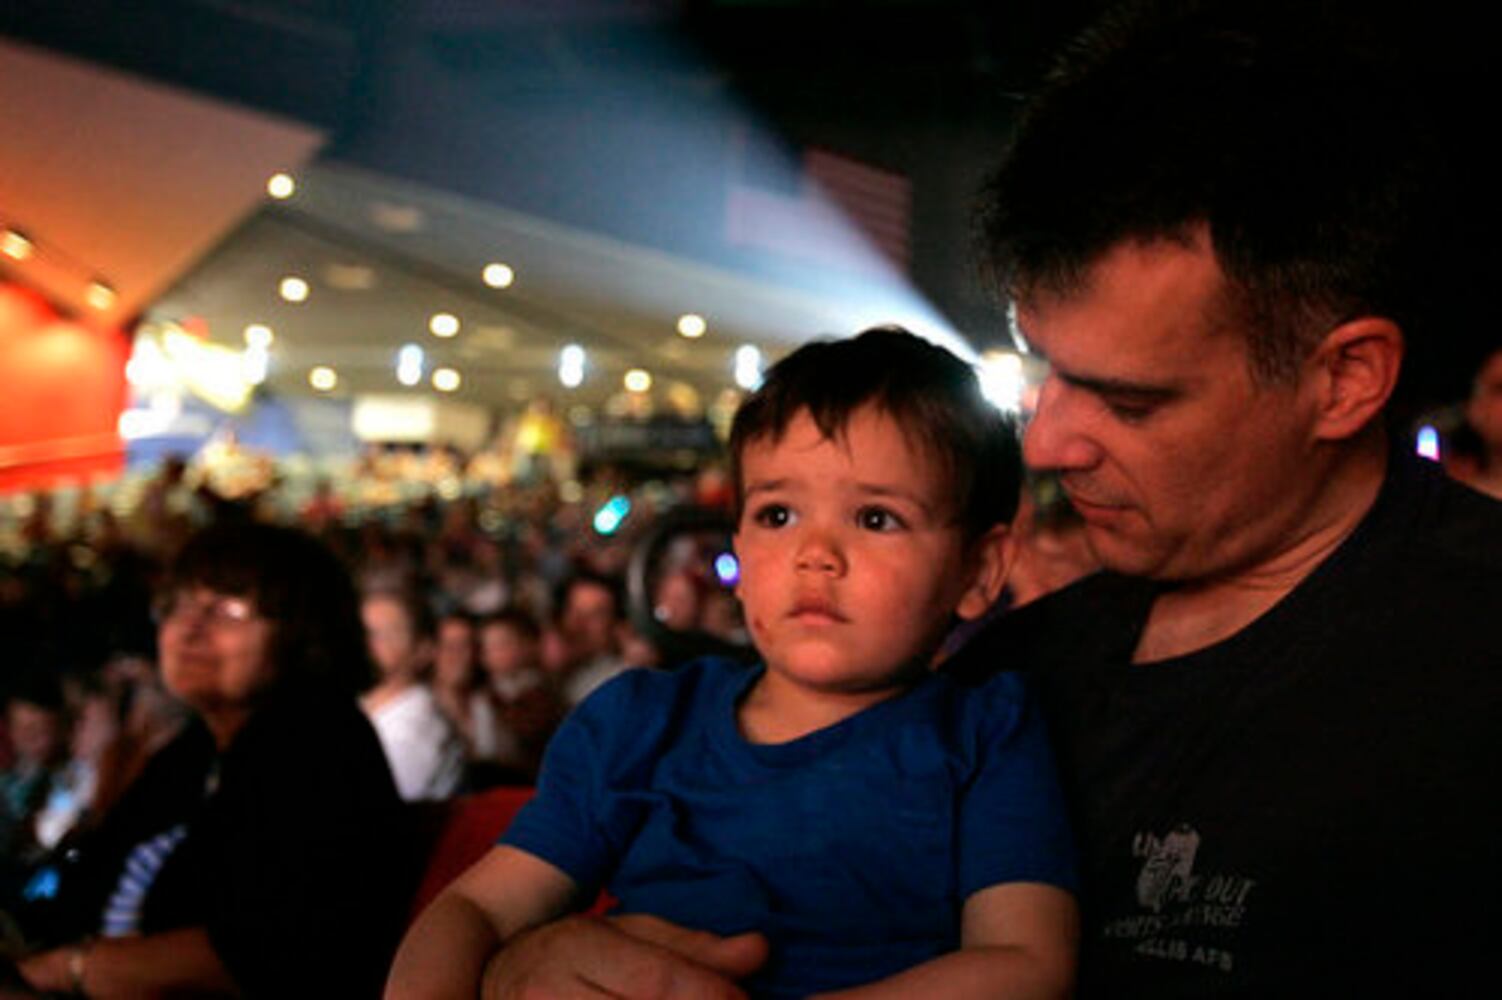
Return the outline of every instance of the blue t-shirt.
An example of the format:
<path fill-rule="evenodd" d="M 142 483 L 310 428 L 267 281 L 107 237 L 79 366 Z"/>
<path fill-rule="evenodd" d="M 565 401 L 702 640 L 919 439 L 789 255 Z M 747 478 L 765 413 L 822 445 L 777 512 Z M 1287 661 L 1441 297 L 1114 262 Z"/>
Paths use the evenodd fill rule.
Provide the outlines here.
<path fill-rule="evenodd" d="M 1072 843 L 1041 719 L 1018 674 L 1001 674 L 972 687 L 936 673 L 906 692 L 788 744 L 751 744 L 739 733 L 735 706 L 763 671 L 719 660 L 701 660 L 673 673 L 632 670 L 609 682 L 573 712 L 550 743 L 536 794 L 501 839 L 566 871 L 589 894 L 606 887 L 626 912 L 641 912 L 721 934 L 760 930 L 771 940 L 771 958 L 746 988 L 760 996 L 796 996 L 878 980 L 959 947 L 961 906 L 971 893 L 1004 882 L 1042 882 L 1073 890 L 1075 879 Z"/>

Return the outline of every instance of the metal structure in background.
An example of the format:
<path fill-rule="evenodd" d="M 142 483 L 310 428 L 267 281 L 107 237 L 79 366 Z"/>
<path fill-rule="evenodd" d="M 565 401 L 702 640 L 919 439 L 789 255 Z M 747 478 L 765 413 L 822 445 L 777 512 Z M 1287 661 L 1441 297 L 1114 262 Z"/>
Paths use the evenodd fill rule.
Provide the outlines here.
<path fill-rule="evenodd" d="M 627 613 L 633 627 L 660 650 L 664 667 L 674 667 L 698 657 L 714 655 L 750 662 L 758 655 L 750 644 L 737 644 L 700 630 L 682 631 L 666 627 L 654 613 L 654 586 L 661 577 L 662 561 L 673 544 L 686 536 L 707 536 L 719 540 L 718 549 L 725 554 L 730 553 L 733 522 L 726 512 L 699 507 L 682 507 L 664 513 L 633 550 L 627 569 Z"/>

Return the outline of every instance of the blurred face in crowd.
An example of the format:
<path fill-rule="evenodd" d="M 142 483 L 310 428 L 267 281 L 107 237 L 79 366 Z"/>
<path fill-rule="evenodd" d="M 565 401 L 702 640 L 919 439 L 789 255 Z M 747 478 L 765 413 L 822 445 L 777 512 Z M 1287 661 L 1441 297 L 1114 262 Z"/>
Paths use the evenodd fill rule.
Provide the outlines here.
<path fill-rule="evenodd" d="M 470 622 L 461 618 L 445 618 L 439 622 L 434 658 L 434 680 L 438 685 L 461 687 L 470 683 L 475 667 L 475 630 Z"/>
<path fill-rule="evenodd" d="M 1313 458 L 1311 379 L 1304 375 L 1290 384 L 1263 385 L 1253 381 L 1244 334 L 1226 316 L 1224 278 L 1205 237 L 1190 245 L 1169 241 L 1124 243 L 1106 253 L 1088 274 L 1083 288 L 1064 296 L 1040 295 L 1018 309 L 1022 333 L 1052 364 L 1024 440 L 1024 458 L 1031 467 L 1058 471 L 1063 488 L 1083 519 L 1088 544 L 1106 568 L 1162 580 L 1198 580 L 1238 574 L 1277 557 L 1288 539 L 1303 536 L 1301 518 L 1321 470 Z"/>
<path fill-rule="evenodd" d="M 1476 377 L 1466 413 L 1468 422 L 1490 450 L 1502 450 L 1502 350 L 1492 354 L 1482 366 Z"/>
<path fill-rule="evenodd" d="M 480 638 L 480 656 L 482 666 L 490 676 L 495 677 L 513 674 L 536 667 L 538 663 L 538 643 L 520 629 L 506 622 L 492 622 L 482 628 Z"/>
<path fill-rule="evenodd" d="M 277 676 L 269 655 L 273 634 L 273 624 L 261 615 L 252 599 L 199 586 L 183 588 L 170 596 L 161 613 L 159 633 L 160 656 L 164 683 L 173 694 L 202 714 L 232 714 L 249 709 Z"/>
<path fill-rule="evenodd" d="M 617 647 L 616 631 L 617 610 L 613 593 L 607 588 L 588 580 L 580 580 L 569 588 L 559 624 L 563 639 L 567 646 L 571 661 L 576 664 L 614 653 Z"/>
<path fill-rule="evenodd" d="M 7 711 L 7 721 L 10 738 L 18 763 L 34 766 L 44 766 L 54 762 L 60 757 L 63 749 L 63 721 L 60 711 L 18 699 L 10 702 Z"/>
<path fill-rule="evenodd" d="M 407 609 L 400 600 L 386 595 L 377 595 L 365 599 L 361 606 L 361 616 L 364 624 L 370 655 L 382 677 L 412 679 L 418 677 L 430 652 L 429 644 L 420 637 Z"/>
<path fill-rule="evenodd" d="M 675 572 L 665 576 L 657 586 L 653 609 L 655 618 L 665 626 L 677 630 L 690 630 L 698 627 L 700 604 L 699 591 L 692 576 L 686 572 Z"/>

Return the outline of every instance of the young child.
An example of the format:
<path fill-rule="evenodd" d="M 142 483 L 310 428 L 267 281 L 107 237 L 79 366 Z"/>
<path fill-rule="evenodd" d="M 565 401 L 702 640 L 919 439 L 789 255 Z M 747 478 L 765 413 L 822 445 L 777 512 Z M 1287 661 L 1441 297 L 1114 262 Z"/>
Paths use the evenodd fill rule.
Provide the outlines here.
<path fill-rule="evenodd" d="M 756 930 L 767 937 L 770 957 L 743 985 L 754 996 L 799 996 L 870 984 L 859 996 L 1056 996 L 1072 983 L 1075 922 L 1071 844 L 1039 717 L 1015 674 L 966 687 L 929 668 L 952 621 L 983 614 L 1005 582 L 1006 528 L 1020 490 L 1017 445 L 1008 423 L 982 398 L 973 372 L 952 355 L 905 332 L 883 329 L 850 340 L 806 345 L 778 364 L 737 415 L 730 440 L 738 513 L 739 595 L 763 668 L 702 660 L 674 672 L 628 671 L 581 705 L 553 738 L 535 797 L 492 850 L 427 909 L 401 946 L 388 996 L 473 996 L 491 957 L 506 938 L 586 904 L 605 887 L 622 908 L 724 935 Z"/>

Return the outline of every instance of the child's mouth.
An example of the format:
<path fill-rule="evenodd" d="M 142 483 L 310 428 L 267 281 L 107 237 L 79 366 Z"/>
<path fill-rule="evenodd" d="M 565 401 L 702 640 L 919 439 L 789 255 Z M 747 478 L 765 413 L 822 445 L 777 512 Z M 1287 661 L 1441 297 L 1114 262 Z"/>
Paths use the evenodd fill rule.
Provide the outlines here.
<path fill-rule="evenodd" d="M 805 624 L 836 623 L 843 623 L 848 621 L 845 615 L 831 602 L 815 599 L 805 599 L 797 602 L 789 612 L 788 617 Z"/>

